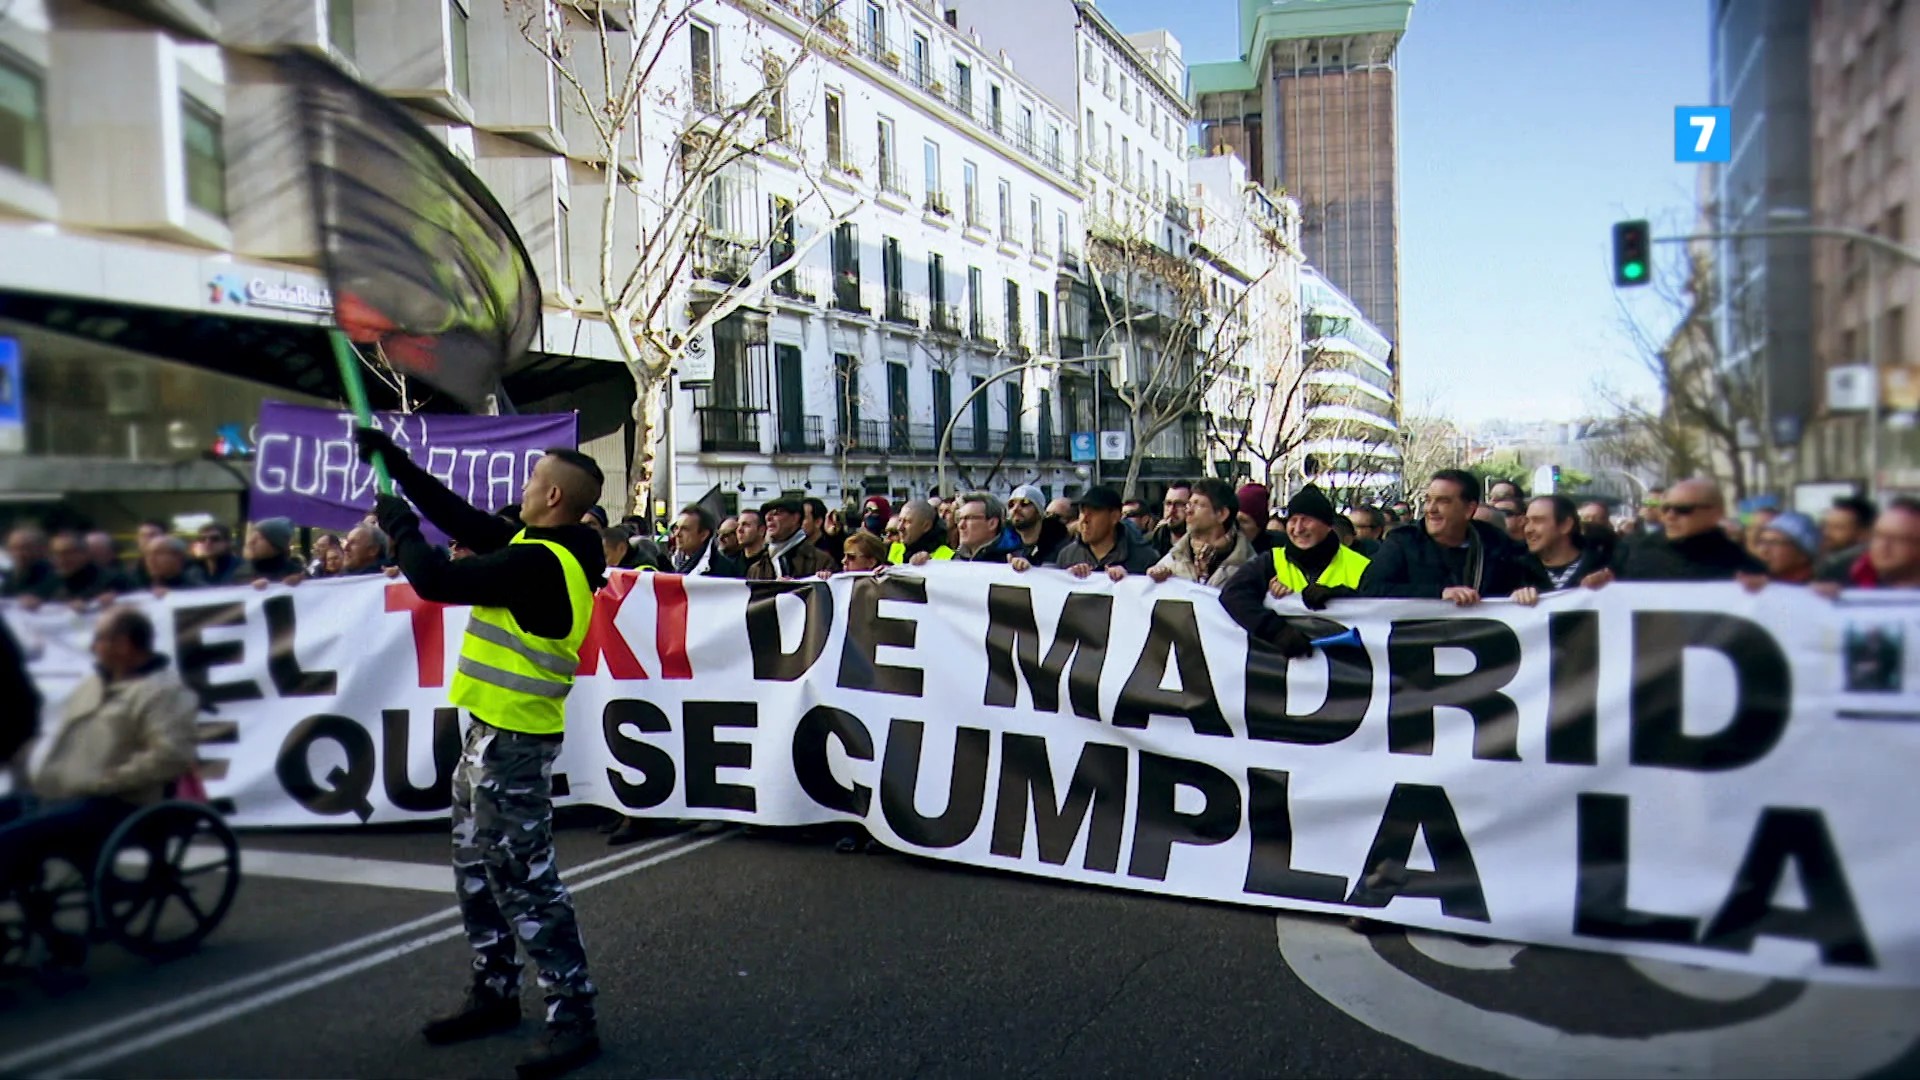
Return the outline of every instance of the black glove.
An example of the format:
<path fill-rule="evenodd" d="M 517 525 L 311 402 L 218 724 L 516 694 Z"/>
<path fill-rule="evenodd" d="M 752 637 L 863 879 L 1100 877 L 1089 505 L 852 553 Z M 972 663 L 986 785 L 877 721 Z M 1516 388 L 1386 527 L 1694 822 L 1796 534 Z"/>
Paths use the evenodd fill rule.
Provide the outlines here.
<path fill-rule="evenodd" d="M 1299 595 L 1303 603 L 1309 610 L 1318 611 L 1324 610 L 1330 600 L 1342 594 L 1337 588 L 1316 583 L 1308 585 L 1300 591 Z"/>
<path fill-rule="evenodd" d="M 1297 659 L 1311 655 L 1315 650 L 1309 638 L 1290 625 L 1284 625 L 1269 637 L 1269 641 L 1282 656 L 1288 659 Z"/>
<path fill-rule="evenodd" d="M 376 453 L 380 454 L 390 467 L 409 460 L 407 453 L 396 445 L 387 433 L 377 427 L 355 427 L 354 438 L 359 458 L 364 463 L 371 463 Z"/>
<path fill-rule="evenodd" d="M 391 495 L 378 495 L 375 500 L 374 514 L 381 529 L 391 538 L 398 538 L 403 532 L 418 529 L 418 517 L 404 499 Z"/>

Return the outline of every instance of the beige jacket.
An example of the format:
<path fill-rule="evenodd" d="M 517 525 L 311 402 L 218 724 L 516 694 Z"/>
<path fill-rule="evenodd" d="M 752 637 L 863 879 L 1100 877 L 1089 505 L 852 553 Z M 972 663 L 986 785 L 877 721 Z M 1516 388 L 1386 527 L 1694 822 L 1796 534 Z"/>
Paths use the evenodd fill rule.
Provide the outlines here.
<path fill-rule="evenodd" d="M 61 724 L 53 734 L 52 748 L 33 777 L 33 790 L 46 800 L 109 795 L 142 805 L 162 800 L 166 786 L 184 776 L 195 764 L 198 699 L 173 670 L 163 666 L 110 684 L 98 672 L 81 682 L 65 703 Z"/>
<path fill-rule="evenodd" d="M 1255 558 L 1257 553 L 1244 535 L 1235 528 L 1228 531 L 1234 542 L 1232 550 L 1219 562 L 1208 579 L 1201 583 L 1217 588 L 1221 588 L 1239 567 Z M 1197 580 L 1197 570 L 1190 537 L 1183 535 L 1157 564 L 1155 568 L 1167 568 L 1175 578 L 1192 581 Z"/>

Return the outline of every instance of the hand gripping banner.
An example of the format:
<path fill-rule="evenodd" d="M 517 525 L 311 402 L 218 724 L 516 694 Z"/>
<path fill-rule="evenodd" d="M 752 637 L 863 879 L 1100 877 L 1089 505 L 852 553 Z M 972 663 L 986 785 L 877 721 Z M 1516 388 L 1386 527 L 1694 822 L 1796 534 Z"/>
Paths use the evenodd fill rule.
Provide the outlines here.
<path fill-rule="evenodd" d="M 1363 916 L 1458 933 L 1633 954 L 1787 976 L 1920 986 L 1920 882 L 1911 835 L 1920 806 L 1920 598 L 1875 592 L 1831 602 L 1792 587 L 1750 595 L 1731 585 L 1629 586 L 1556 594 L 1532 610 L 1500 601 L 1466 609 L 1414 601 L 1335 601 L 1309 636 L 1356 635 L 1294 662 L 1254 647 L 1203 587 L 951 565 L 826 581 L 753 583 L 617 572 L 599 598 L 569 710 L 556 794 L 638 815 L 789 825 L 858 821 L 892 849 L 1055 879 L 1217 901 Z M 342 825 L 444 815 L 463 717 L 445 703 L 465 611 L 420 602 L 405 583 L 382 580 L 178 593 L 146 603 L 183 674 L 203 697 L 205 785 L 241 825 Z M 64 610 L 6 614 L 53 709 L 88 668 L 86 619 Z"/>

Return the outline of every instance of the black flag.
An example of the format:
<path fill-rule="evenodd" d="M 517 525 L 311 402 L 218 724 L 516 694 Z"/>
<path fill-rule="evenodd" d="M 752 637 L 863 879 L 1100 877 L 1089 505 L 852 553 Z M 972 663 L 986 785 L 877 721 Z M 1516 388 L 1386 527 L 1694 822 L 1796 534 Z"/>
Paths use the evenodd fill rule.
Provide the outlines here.
<path fill-rule="evenodd" d="M 294 89 L 311 173 L 311 198 L 338 325 L 356 344 L 379 344 L 395 369 L 430 385 L 476 412 L 497 388 L 509 363 L 529 350 L 541 320 L 540 292 L 534 267 L 506 212 L 468 168 L 401 108 L 316 58 L 289 51 L 278 58 Z"/>

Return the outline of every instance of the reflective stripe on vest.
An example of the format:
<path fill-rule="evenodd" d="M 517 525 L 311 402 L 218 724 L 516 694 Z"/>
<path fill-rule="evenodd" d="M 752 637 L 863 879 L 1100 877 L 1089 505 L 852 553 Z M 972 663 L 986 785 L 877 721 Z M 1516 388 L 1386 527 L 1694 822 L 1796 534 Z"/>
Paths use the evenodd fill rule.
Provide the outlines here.
<path fill-rule="evenodd" d="M 544 545 L 561 562 L 572 618 L 570 632 L 564 640 L 542 637 L 525 631 L 507 607 L 472 607 L 449 698 L 495 727 L 528 734 L 549 735 L 564 731 L 564 705 L 579 663 L 579 652 L 591 623 L 593 596 L 583 566 L 565 547 L 551 541 L 529 538 L 521 531 L 511 543 Z"/>
<path fill-rule="evenodd" d="M 1332 587 L 1343 586 L 1357 588 L 1370 560 L 1353 549 L 1342 546 L 1315 583 Z M 1299 592 L 1309 584 L 1302 572 L 1288 561 L 1283 547 L 1276 546 L 1272 552 L 1276 580 L 1292 591 Z"/>
<path fill-rule="evenodd" d="M 895 542 L 889 548 L 889 562 L 894 565 L 905 565 L 907 561 L 906 544 Z M 945 545 L 941 545 L 932 552 L 930 557 L 934 560 L 951 560 L 955 554 L 954 549 Z"/>

